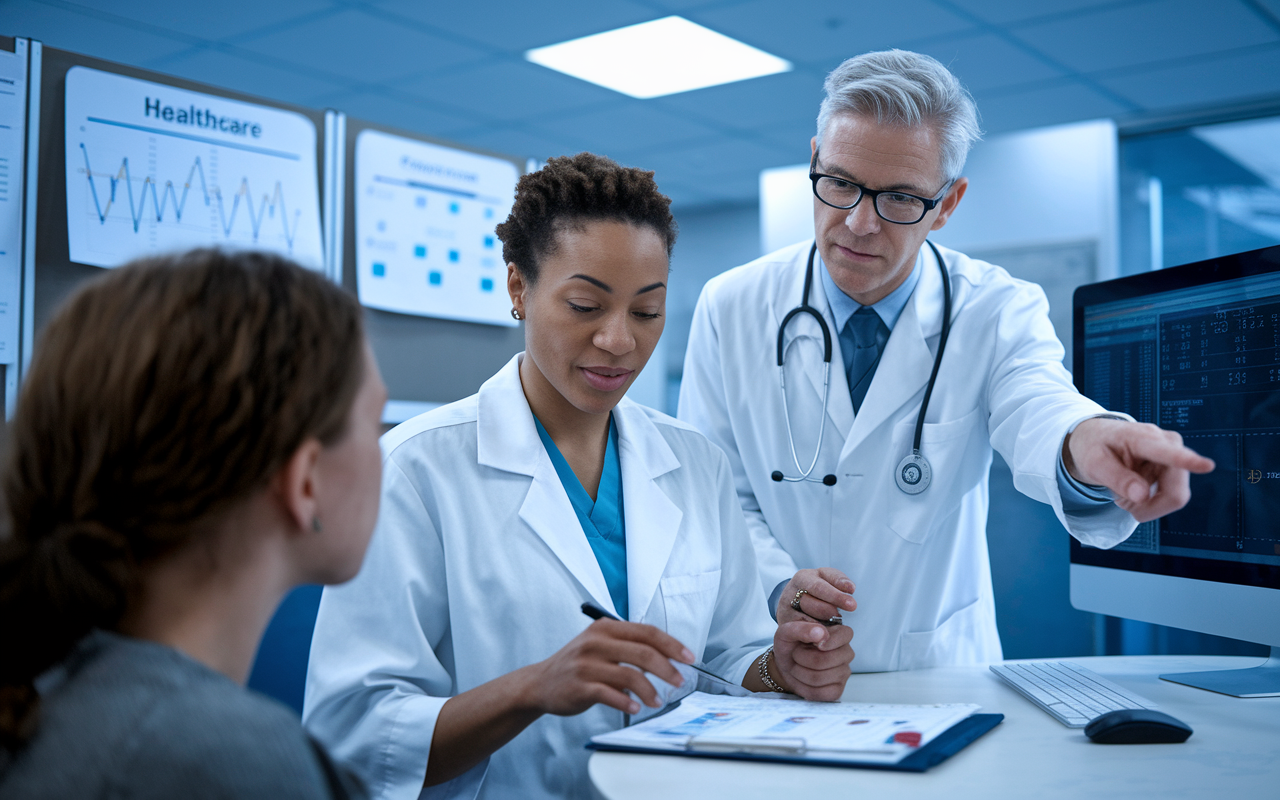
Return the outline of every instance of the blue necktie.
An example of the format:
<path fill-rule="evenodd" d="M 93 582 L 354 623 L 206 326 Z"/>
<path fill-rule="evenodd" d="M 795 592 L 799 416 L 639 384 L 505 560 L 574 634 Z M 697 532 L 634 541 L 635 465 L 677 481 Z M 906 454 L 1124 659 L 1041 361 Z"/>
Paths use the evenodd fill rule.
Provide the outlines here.
<path fill-rule="evenodd" d="M 870 306 L 864 306 L 849 318 L 840 334 L 841 348 L 851 397 L 855 412 L 859 410 L 862 402 L 866 395 L 890 332 L 877 313 Z"/>

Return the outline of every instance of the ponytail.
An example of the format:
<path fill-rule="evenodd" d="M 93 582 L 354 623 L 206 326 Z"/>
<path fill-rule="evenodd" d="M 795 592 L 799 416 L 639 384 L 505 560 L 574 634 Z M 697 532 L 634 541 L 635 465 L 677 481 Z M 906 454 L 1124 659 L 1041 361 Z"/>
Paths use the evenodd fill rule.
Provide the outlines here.
<path fill-rule="evenodd" d="M 39 711 L 34 678 L 61 661 L 92 629 L 115 629 L 129 610 L 148 565 L 188 545 L 217 526 L 206 524 L 267 483 L 307 438 L 328 445 L 340 438 L 361 380 L 363 337 L 361 311 L 353 297 L 323 277 L 270 253 L 201 251 L 141 261 L 111 271 L 85 285 L 58 311 L 41 336 L 9 432 L 11 454 L 2 481 L 11 534 L 0 540 L 0 747 L 13 750 L 33 735 Z"/>
<path fill-rule="evenodd" d="M 95 627 L 112 628 L 124 613 L 135 577 L 134 563 L 126 538 L 95 522 L 65 524 L 33 541 L 13 537 L 0 545 L 0 639 L 10 649 L 0 666 L 0 746 L 13 750 L 34 731 L 38 696 L 32 682 L 36 676 L 61 660 L 76 642 Z"/>

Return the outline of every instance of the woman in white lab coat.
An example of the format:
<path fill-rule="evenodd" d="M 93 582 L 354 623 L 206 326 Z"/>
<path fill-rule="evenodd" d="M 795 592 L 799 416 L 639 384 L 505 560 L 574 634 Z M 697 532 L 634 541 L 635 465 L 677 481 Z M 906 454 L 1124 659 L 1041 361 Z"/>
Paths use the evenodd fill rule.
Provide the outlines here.
<path fill-rule="evenodd" d="M 794 621 L 778 628 L 771 620 L 725 455 L 690 427 L 623 398 L 662 334 L 669 255 L 676 234 L 668 203 L 649 174 L 583 153 L 521 178 L 511 217 L 500 226 L 514 316 L 526 320 L 526 348 L 471 397 L 412 420 L 384 436 L 384 484 L 381 517 L 362 574 L 348 586 L 324 594 L 313 642 L 304 717 L 309 729 L 365 776 L 375 797 L 588 797 L 585 745 L 592 735 L 622 726 L 625 719 L 695 675 L 672 664 L 696 662 L 752 691 L 790 690 L 811 698 L 837 699 L 848 676 L 850 629 Z M 587 619 L 579 609 L 587 601 L 628 622 Z"/>

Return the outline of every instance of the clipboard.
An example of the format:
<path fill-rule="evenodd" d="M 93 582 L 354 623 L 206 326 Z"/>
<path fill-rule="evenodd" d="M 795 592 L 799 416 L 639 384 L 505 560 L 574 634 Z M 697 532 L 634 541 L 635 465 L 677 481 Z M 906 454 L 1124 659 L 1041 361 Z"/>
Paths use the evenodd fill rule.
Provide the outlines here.
<path fill-rule="evenodd" d="M 887 762 L 882 759 L 861 760 L 846 754 L 840 757 L 830 756 L 831 751 L 807 750 L 804 739 L 781 736 L 764 739 L 756 738 L 749 740 L 709 736 L 691 737 L 683 749 L 592 741 L 585 745 L 587 749 L 605 752 L 622 752 L 718 759 L 911 772 L 922 773 L 946 760 L 1001 723 L 1005 717 L 1001 714 L 973 713 L 961 719 L 912 752 L 896 761 Z M 658 716 L 675 709 L 674 705 Z"/>

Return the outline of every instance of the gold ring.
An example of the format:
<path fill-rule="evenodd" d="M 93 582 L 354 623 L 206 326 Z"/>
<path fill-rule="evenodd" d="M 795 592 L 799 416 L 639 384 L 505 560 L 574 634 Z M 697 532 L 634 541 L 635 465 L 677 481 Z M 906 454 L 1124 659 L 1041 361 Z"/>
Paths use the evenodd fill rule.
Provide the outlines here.
<path fill-rule="evenodd" d="M 800 599 L 803 595 L 810 594 L 805 590 L 802 589 L 797 591 L 790 605 L 793 610 L 799 613 L 804 613 L 800 605 Z"/>

